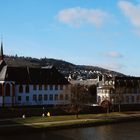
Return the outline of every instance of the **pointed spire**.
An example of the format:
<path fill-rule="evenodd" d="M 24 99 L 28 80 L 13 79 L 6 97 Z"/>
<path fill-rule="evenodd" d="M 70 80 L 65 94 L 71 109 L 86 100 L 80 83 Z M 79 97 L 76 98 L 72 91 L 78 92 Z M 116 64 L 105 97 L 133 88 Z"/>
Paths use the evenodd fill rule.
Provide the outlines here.
<path fill-rule="evenodd" d="M 1 38 L 1 42 L 0 55 L 0 60 L 3 60 L 4 59 L 3 50 L 3 43 Z"/>

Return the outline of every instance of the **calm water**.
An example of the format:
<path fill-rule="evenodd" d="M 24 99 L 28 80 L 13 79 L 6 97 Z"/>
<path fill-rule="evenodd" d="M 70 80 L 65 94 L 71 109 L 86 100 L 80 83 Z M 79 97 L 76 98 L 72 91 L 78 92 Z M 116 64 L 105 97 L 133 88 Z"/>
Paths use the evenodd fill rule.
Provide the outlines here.
<path fill-rule="evenodd" d="M 115 124 L 111 125 L 94 127 L 84 128 L 72 129 L 52 131 L 48 131 L 40 133 L 35 133 L 24 135 L 8 135 L 7 133 L 7 136 L 0 136 L 0 140 L 38 140 L 140 140 L 140 122 L 132 122 L 134 123 L 129 123 Z M 19 132 L 15 133 L 17 134 Z"/>

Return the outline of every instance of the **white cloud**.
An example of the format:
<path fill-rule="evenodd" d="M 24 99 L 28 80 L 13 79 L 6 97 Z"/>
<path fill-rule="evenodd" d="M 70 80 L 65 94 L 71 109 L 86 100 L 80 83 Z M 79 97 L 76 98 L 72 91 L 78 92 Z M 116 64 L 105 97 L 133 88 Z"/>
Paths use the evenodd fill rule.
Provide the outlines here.
<path fill-rule="evenodd" d="M 114 51 L 112 51 L 110 52 L 104 53 L 105 58 L 106 57 L 115 58 L 120 58 L 124 56 L 118 52 Z"/>
<path fill-rule="evenodd" d="M 79 27 L 85 24 L 89 24 L 94 26 L 97 27 L 103 26 L 101 25 L 108 20 L 105 19 L 109 16 L 109 14 L 101 10 L 97 9 L 89 9 L 77 7 L 73 8 L 70 8 L 61 10 L 57 15 L 57 19 L 61 22 L 66 24 L 74 26 Z"/>
<path fill-rule="evenodd" d="M 138 5 L 131 3 L 133 2 L 122 0 L 120 1 L 119 2 L 119 6 L 123 13 L 130 21 L 133 25 L 134 26 L 138 28 L 140 28 L 140 4 L 136 4 Z"/>

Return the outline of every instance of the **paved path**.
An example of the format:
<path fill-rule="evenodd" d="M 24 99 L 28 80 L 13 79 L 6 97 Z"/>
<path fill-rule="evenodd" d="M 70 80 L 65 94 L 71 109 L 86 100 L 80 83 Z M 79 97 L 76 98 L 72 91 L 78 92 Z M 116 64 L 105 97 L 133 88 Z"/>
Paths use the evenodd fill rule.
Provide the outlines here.
<path fill-rule="evenodd" d="M 61 121 L 57 121 L 43 122 L 33 123 L 29 123 L 19 124 L 21 123 L 17 124 L 4 124 L 0 125 L 0 129 L 2 127 L 6 127 L 21 126 L 21 125 L 28 126 L 38 126 L 36 125 L 49 126 L 55 124 L 64 124 L 75 123 L 78 122 L 76 123 L 82 122 L 80 123 L 84 122 L 89 121 L 93 120 L 91 121 L 96 121 L 100 119 L 78 119 L 76 120 L 71 120 Z"/>

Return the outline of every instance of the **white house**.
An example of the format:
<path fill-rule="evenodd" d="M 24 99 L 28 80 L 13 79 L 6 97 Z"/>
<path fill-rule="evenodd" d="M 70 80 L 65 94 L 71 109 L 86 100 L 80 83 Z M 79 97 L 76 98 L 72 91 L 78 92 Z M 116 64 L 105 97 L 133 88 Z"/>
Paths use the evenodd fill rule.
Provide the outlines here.
<path fill-rule="evenodd" d="M 70 95 L 69 88 L 69 83 L 64 77 L 56 68 L 52 66 L 41 68 L 21 67 L 14 67 L 8 66 L 4 60 L 3 49 L 3 45 L 1 42 L 0 59 L 0 106 L 22 106 L 43 105 L 55 105 L 68 104 Z"/>

